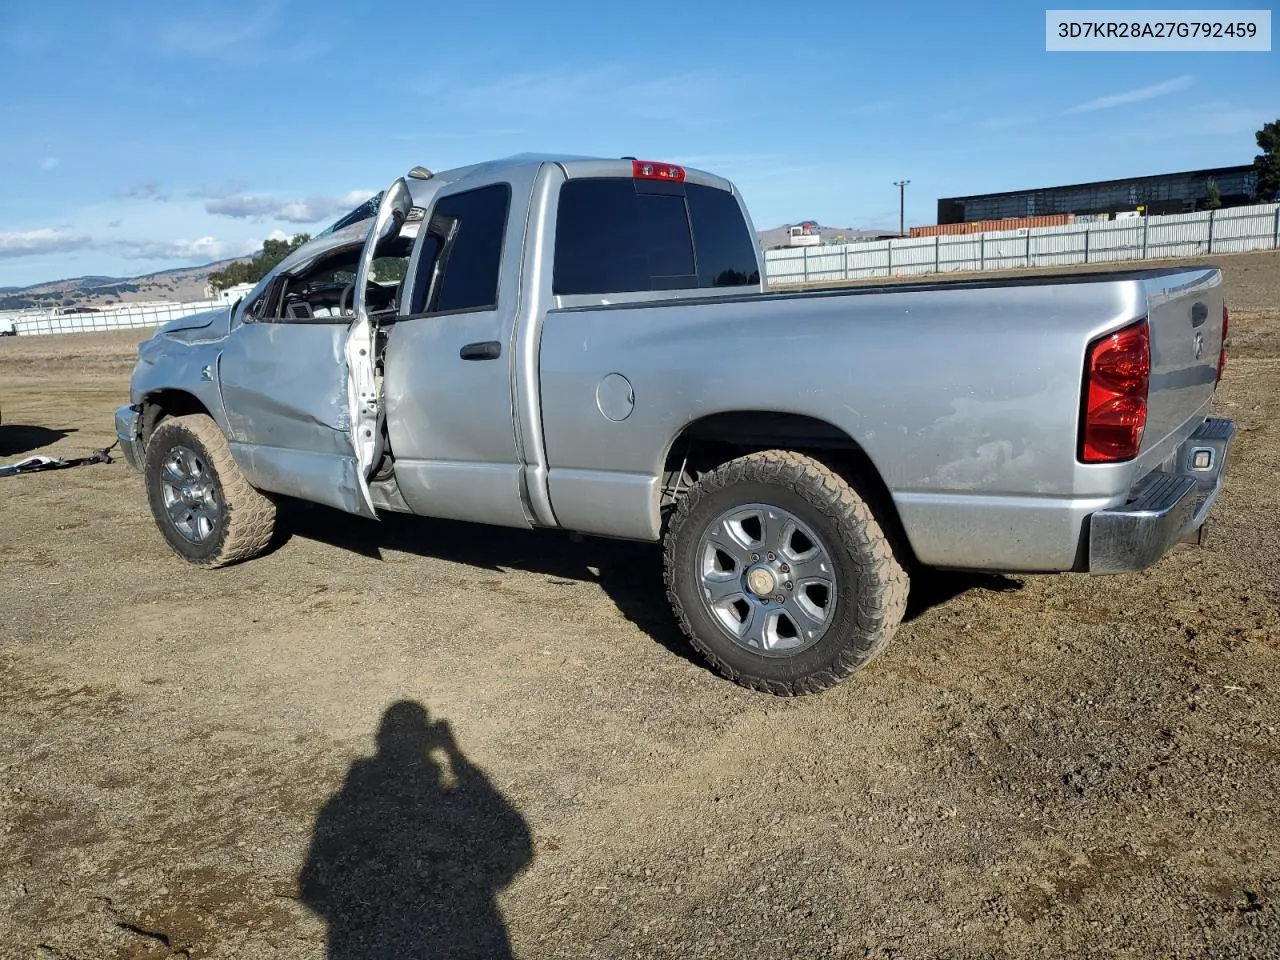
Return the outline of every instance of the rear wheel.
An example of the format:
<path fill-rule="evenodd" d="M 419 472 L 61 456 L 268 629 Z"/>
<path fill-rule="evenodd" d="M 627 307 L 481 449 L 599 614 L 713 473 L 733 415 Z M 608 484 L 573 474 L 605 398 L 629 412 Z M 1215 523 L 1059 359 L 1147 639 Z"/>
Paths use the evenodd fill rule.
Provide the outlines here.
<path fill-rule="evenodd" d="M 162 420 L 147 442 L 144 461 L 144 476 L 149 502 L 156 524 L 170 547 L 190 563 L 211 567 L 224 566 L 256 556 L 268 547 L 275 529 L 276 504 L 251 486 L 235 463 L 222 432 L 207 415 L 190 415 Z"/>
<path fill-rule="evenodd" d="M 844 480 L 814 457 L 773 449 L 732 460 L 699 479 L 681 503 L 665 536 L 665 569 L 669 599 L 686 635 L 722 675 L 745 686 L 786 697 L 824 691 L 866 664 L 887 646 L 905 612 L 909 578 L 866 501 Z"/>

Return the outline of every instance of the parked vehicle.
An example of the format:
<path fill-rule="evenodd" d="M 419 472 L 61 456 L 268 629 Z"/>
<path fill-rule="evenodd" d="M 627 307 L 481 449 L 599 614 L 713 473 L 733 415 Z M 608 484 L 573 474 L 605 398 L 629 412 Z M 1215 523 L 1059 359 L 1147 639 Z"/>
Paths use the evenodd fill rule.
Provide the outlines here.
<path fill-rule="evenodd" d="M 418 168 L 384 191 L 374 213 L 306 243 L 233 307 L 173 320 L 140 347 L 128 404 L 117 411 L 117 432 L 128 460 L 142 472 L 155 521 L 170 547 L 191 563 L 217 567 L 259 555 L 271 539 L 278 498 L 292 496 L 371 518 L 403 513 L 663 543 L 668 599 L 691 641 L 726 678 L 783 696 L 819 691 L 864 666 L 887 645 L 906 609 L 909 571 L 924 567 L 993 571 L 1118 573 L 1146 568 L 1182 539 L 1196 539 L 1222 483 L 1233 424 L 1207 416 L 1225 360 L 1227 317 L 1220 270 L 1196 267 L 769 293 L 753 227 L 738 190 L 720 176 L 667 163 L 528 155 L 434 174 Z"/>

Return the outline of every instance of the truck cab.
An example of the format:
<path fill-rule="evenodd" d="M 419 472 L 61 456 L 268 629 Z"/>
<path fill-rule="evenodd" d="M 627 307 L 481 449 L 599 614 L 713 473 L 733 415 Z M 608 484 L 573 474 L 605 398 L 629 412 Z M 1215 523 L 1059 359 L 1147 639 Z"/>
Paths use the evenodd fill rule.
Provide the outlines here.
<path fill-rule="evenodd" d="M 547 159 L 525 156 L 434 174 L 419 168 L 384 191 L 374 216 L 344 225 L 300 248 L 268 274 L 232 311 L 213 366 L 212 414 L 223 426 L 233 454 L 254 486 L 374 518 L 379 509 L 519 526 L 556 526 L 538 408 L 537 365 L 540 320 L 549 309 L 764 290 L 762 260 L 745 207 L 728 180 L 670 165 L 631 160 Z"/>

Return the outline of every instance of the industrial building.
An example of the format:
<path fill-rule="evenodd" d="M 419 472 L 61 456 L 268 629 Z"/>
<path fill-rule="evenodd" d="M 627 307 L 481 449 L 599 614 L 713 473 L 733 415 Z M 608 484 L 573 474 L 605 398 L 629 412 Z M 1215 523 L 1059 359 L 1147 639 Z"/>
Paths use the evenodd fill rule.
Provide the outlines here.
<path fill-rule="evenodd" d="M 1216 184 L 1221 207 L 1239 206 L 1255 202 L 1256 174 L 1253 166 L 1245 165 L 997 193 L 939 199 L 937 210 L 937 224 L 954 224 L 985 220 L 1070 214 L 1081 215 L 1113 214 L 1128 211 L 1157 215 L 1191 212 L 1209 208 L 1210 184 Z"/>

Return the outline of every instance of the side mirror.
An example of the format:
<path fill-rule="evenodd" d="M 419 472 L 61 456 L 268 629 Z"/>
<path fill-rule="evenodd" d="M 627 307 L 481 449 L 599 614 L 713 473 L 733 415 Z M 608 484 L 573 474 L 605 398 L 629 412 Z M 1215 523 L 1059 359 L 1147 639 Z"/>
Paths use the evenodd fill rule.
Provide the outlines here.
<path fill-rule="evenodd" d="M 398 234 L 406 221 L 412 206 L 412 201 L 406 189 L 397 190 L 393 188 L 388 199 L 392 202 L 379 213 L 377 239 L 379 241 L 391 238 Z"/>

